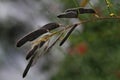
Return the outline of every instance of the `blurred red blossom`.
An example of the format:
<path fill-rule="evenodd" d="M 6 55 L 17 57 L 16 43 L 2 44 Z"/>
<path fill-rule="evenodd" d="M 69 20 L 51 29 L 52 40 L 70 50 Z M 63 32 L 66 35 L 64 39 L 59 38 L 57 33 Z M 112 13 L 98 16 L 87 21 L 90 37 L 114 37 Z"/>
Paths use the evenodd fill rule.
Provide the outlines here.
<path fill-rule="evenodd" d="M 78 44 L 74 46 L 73 45 L 70 49 L 69 47 L 69 53 L 72 54 L 81 54 L 81 55 L 85 54 L 88 50 L 88 44 L 86 42 L 82 42 Z"/>

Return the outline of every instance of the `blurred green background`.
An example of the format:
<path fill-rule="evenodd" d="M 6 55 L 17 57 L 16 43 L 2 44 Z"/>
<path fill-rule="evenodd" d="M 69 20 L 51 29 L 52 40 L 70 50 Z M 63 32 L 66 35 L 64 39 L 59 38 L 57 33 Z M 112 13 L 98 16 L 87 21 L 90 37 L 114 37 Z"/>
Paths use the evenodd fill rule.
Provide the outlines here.
<path fill-rule="evenodd" d="M 61 53 L 61 48 L 57 45 L 53 49 L 50 53 L 52 53 L 46 56 L 45 56 L 39 60 L 37 64 L 30 70 L 25 80 L 120 80 L 120 36 L 119 38 L 120 32 L 120 20 L 110 19 L 112 20 L 105 20 L 90 22 L 83 24 L 76 29 L 72 34 L 69 39 L 63 46 L 62 52 Z M 26 54 L 29 49 L 29 45 L 24 46 L 21 48 L 16 48 L 15 45 L 17 40 L 29 32 L 37 29 L 41 26 L 48 23 L 49 22 L 56 22 L 64 24 L 71 24 L 79 22 L 82 19 L 91 19 L 95 16 L 86 14 L 82 15 L 79 16 L 79 19 L 58 19 L 56 16 L 60 13 L 69 8 L 71 8 L 80 7 L 80 3 L 84 0 L 0 0 L 0 80 L 22 80 L 22 74 L 24 70 L 27 63 L 24 58 L 25 58 Z M 98 12 L 101 15 L 109 17 L 109 13 L 108 11 L 104 0 L 100 0 L 98 1 L 94 0 L 90 0 L 94 7 Z M 113 5 L 112 9 L 111 9 L 116 15 L 120 15 L 120 4 L 118 0 L 110 0 Z M 92 7 L 88 4 L 86 4 L 87 9 Z"/>

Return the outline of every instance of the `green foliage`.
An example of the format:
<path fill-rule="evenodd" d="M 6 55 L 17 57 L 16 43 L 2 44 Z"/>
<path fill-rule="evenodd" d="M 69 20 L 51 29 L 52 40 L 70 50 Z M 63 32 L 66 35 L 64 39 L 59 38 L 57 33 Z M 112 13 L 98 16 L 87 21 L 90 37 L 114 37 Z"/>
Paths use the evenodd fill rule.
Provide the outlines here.
<path fill-rule="evenodd" d="M 89 51 L 85 54 L 87 55 L 81 56 L 82 55 L 68 56 L 66 57 L 65 61 L 59 71 L 56 77 L 53 78 L 53 80 L 62 80 L 60 79 L 69 80 L 74 80 L 72 79 L 77 80 L 118 80 L 116 76 L 117 73 L 115 72 L 119 71 L 120 63 L 120 57 L 119 59 L 120 53 L 119 55 L 120 51 L 120 46 L 115 40 L 115 44 L 111 39 L 110 42 L 107 42 L 109 39 L 107 41 L 102 44 L 99 43 L 103 43 L 102 42 L 102 40 L 95 40 L 97 41 L 95 42 L 89 43 L 90 47 L 89 45 Z M 103 42 L 105 40 L 103 38 Z M 111 43 L 112 41 L 113 43 L 113 44 Z M 118 46 L 115 46 L 116 45 Z"/>
<path fill-rule="evenodd" d="M 120 68 L 120 36 L 119 38 L 120 32 L 120 20 L 110 19 L 112 20 L 102 20 L 91 22 L 89 22 L 85 24 L 83 24 L 84 28 L 83 32 L 80 34 L 73 34 L 70 39 L 71 43 L 72 44 L 74 45 L 79 44 L 79 43 L 84 41 L 85 42 L 89 45 L 88 47 L 88 51 L 84 54 L 86 55 L 75 55 L 77 54 L 70 56 L 72 55 L 67 55 L 63 63 L 60 68 L 59 72 L 51 79 L 54 80 L 119 80 L 120 78 L 120 72 L 119 74 Z M 118 14 L 119 11 L 117 11 L 120 6 L 116 5 L 115 9 L 114 9 L 117 14 Z M 105 0 L 100 0 L 101 4 L 103 4 L 103 2 L 101 2 Z M 86 16 L 82 16 L 82 18 L 88 18 Z M 106 16 L 106 13 L 102 13 L 105 14 Z M 103 9 L 105 7 L 104 5 Z M 100 5 L 99 6 L 100 8 Z"/>

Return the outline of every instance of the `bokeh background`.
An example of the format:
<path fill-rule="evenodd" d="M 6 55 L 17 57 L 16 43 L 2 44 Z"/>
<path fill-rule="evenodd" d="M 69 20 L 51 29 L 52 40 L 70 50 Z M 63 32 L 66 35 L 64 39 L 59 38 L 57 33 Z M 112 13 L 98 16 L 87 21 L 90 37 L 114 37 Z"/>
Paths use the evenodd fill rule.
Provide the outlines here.
<path fill-rule="evenodd" d="M 120 80 L 120 36 L 119 38 L 120 32 L 120 20 L 115 20 L 117 19 L 111 20 L 104 20 L 92 22 L 89 22 L 78 27 L 72 34 L 67 42 L 61 47 L 60 48 L 57 44 L 51 52 L 47 55 L 39 59 L 39 60 L 35 66 L 31 68 L 28 74 L 25 79 L 22 78 L 22 74 L 27 64 L 27 62 L 25 59 L 26 54 L 29 49 L 29 44 L 24 46 L 20 48 L 16 48 L 16 41 L 24 35 L 31 31 L 38 29 L 42 26 L 50 22 L 56 22 L 64 24 L 72 24 L 78 22 L 82 19 L 90 19 L 94 18 L 94 16 L 89 14 L 81 15 L 80 14 L 79 19 L 58 19 L 56 16 L 60 13 L 64 11 L 65 9 L 79 7 L 81 6 L 81 2 L 86 0 L 0 0 L 0 80 L 55 80 Z M 105 0 L 90 0 L 90 1 L 95 9 L 96 9 L 100 16 L 104 16 L 109 17 L 109 13 L 107 8 L 106 5 Z M 120 4 L 119 0 L 110 0 L 112 4 L 112 8 L 111 9 L 116 15 L 120 15 Z M 83 6 L 89 8 L 91 8 L 90 4 L 88 3 Z"/>

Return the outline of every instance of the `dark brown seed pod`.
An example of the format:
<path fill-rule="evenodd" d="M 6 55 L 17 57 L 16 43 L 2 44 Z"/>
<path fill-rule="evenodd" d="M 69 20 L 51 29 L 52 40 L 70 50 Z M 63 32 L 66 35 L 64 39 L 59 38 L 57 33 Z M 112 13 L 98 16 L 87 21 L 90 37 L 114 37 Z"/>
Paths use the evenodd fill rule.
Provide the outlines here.
<path fill-rule="evenodd" d="M 30 59 L 30 60 L 23 73 L 23 78 L 26 76 L 30 68 L 33 63 L 33 62 L 35 55 Z"/>
<path fill-rule="evenodd" d="M 40 48 L 44 45 L 45 41 L 43 41 L 39 44 L 34 46 L 33 49 L 31 49 L 28 53 L 26 57 L 26 60 L 30 59 L 32 55 L 33 56 L 34 55 L 36 50 L 39 48 Z"/>
<path fill-rule="evenodd" d="M 65 10 L 65 12 L 58 15 L 57 17 L 60 18 L 78 18 L 78 14 L 93 13 L 94 13 L 96 12 L 92 9 L 88 9 L 80 8 L 73 8 Z"/>
<path fill-rule="evenodd" d="M 60 45 L 61 47 L 68 38 L 72 32 L 77 26 L 77 24 L 74 24 L 70 30 L 63 39 L 60 43 Z"/>
<path fill-rule="evenodd" d="M 16 46 L 19 47 L 20 47 L 28 41 L 33 41 L 34 40 L 43 34 L 48 32 L 49 31 L 50 31 L 59 27 L 60 25 L 57 23 L 49 23 L 45 25 L 39 29 L 32 32 L 22 38 L 17 42 Z"/>
<path fill-rule="evenodd" d="M 37 46 L 33 46 L 35 47 L 29 51 L 26 57 L 26 60 L 30 59 L 33 54 L 34 56 L 35 51 L 38 49 L 38 45 L 35 45 Z"/>
<path fill-rule="evenodd" d="M 90 13 L 88 14 L 92 13 L 91 14 L 97 13 L 92 9 L 84 9 L 83 14 L 86 13 Z"/>
<path fill-rule="evenodd" d="M 71 11 L 70 12 L 62 13 L 57 16 L 59 18 L 78 18 L 78 16 L 77 12 Z"/>
<path fill-rule="evenodd" d="M 40 28 L 46 29 L 50 31 L 59 27 L 61 26 L 57 23 L 49 23 Z"/>
<path fill-rule="evenodd" d="M 37 38 L 41 35 L 47 32 L 47 30 L 43 29 L 39 29 L 37 30 L 32 32 L 22 38 L 18 41 L 16 46 L 19 47 L 20 47 L 28 41 L 31 41 Z"/>
<path fill-rule="evenodd" d="M 71 12 L 72 11 L 78 13 L 76 14 L 80 14 L 91 13 L 97 13 L 93 10 L 95 9 L 87 9 L 80 7 L 78 8 L 73 8 L 65 10 L 65 12 Z"/>

